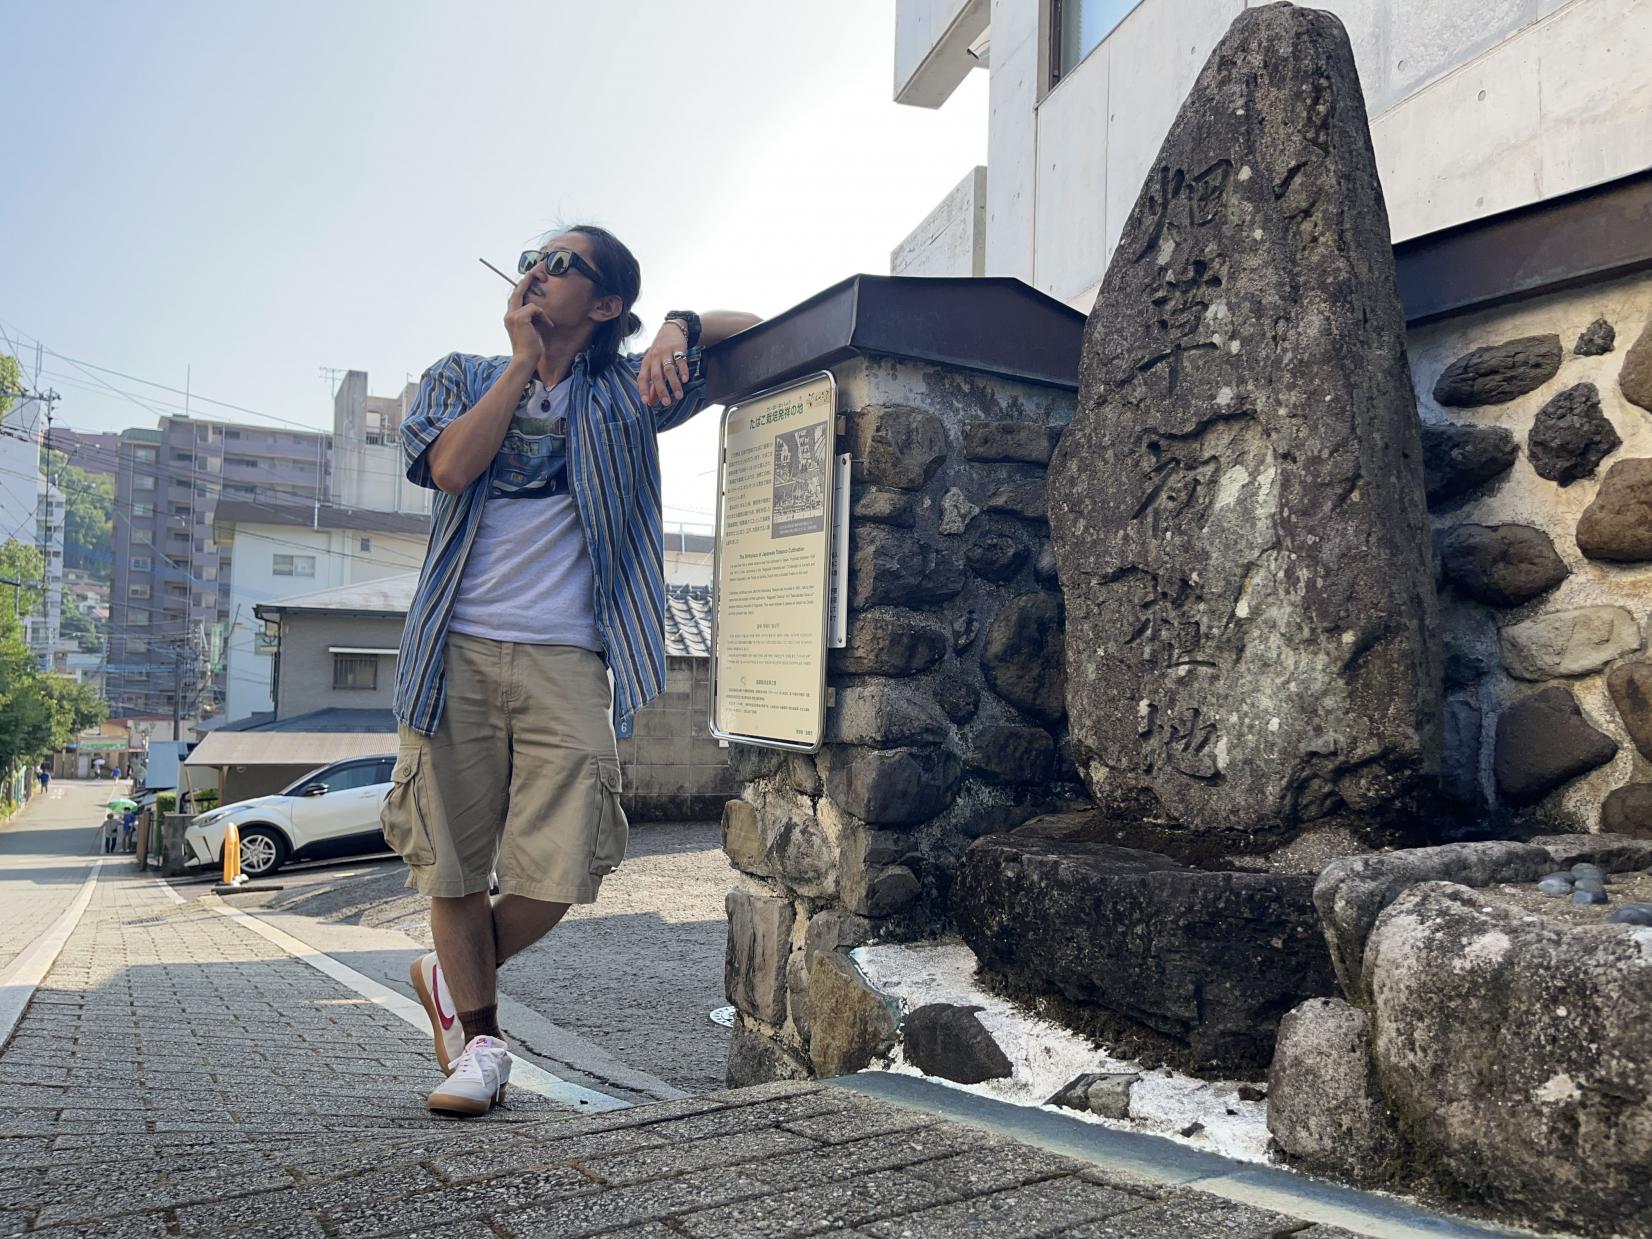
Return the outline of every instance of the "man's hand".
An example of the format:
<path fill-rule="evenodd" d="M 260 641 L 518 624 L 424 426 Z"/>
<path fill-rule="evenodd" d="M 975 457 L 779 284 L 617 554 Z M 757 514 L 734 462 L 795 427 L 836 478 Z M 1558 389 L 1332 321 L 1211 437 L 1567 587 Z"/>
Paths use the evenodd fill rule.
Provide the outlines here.
<path fill-rule="evenodd" d="M 689 369 L 686 357 L 687 341 L 682 325 L 676 320 L 668 320 L 662 327 L 644 356 L 638 373 L 639 389 L 644 405 L 654 407 L 676 402 L 682 398 L 685 384 L 689 378 Z"/>
<path fill-rule="evenodd" d="M 543 355 L 546 338 L 555 326 L 541 307 L 526 301 L 528 292 L 536 285 L 536 275 L 531 271 L 513 288 L 504 321 L 511 342 L 513 359 L 537 367 Z"/>

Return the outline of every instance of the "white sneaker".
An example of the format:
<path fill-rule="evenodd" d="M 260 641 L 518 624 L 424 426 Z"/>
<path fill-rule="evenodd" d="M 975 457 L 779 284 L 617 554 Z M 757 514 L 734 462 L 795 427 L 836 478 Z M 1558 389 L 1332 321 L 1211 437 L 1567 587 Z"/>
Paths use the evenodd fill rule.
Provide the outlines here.
<path fill-rule="evenodd" d="M 462 1026 L 435 951 L 413 960 L 410 966 L 411 983 L 431 1023 L 438 1065 L 445 1074 L 451 1072 L 453 1063 L 463 1051 L 465 1041 Z"/>
<path fill-rule="evenodd" d="M 485 1035 L 480 1035 L 471 1039 L 453 1063 L 448 1079 L 428 1096 L 427 1106 L 431 1111 L 473 1116 L 485 1115 L 494 1104 L 502 1103 L 510 1072 L 511 1060 L 505 1041 Z"/>

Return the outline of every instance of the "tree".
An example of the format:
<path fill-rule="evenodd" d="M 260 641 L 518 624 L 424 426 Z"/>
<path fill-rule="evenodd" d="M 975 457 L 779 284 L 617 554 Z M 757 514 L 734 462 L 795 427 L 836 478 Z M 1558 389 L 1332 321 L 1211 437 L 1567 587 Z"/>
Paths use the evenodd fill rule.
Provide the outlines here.
<path fill-rule="evenodd" d="M 63 453 L 50 449 L 46 455 L 46 471 L 63 492 L 65 503 L 65 564 L 67 568 L 86 572 L 106 584 L 112 577 L 112 532 L 114 517 L 114 480 L 107 475 L 90 473 L 70 463 Z"/>
<path fill-rule="evenodd" d="M 32 760 L 57 747 L 53 739 L 58 723 L 52 691 L 24 639 L 22 617 L 32 612 L 41 600 L 40 589 L 8 584 L 0 587 L 0 771 L 10 772 L 24 759 Z M 39 581 L 44 574 L 44 561 L 39 549 L 10 540 L 0 547 L 0 574 L 15 581 Z M 69 705 L 62 714 L 72 719 L 77 709 Z"/>
<path fill-rule="evenodd" d="M 0 354 L 0 417 L 9 412 L 17 396 L 23 389 L 23 371 L 16 357 Z"/>

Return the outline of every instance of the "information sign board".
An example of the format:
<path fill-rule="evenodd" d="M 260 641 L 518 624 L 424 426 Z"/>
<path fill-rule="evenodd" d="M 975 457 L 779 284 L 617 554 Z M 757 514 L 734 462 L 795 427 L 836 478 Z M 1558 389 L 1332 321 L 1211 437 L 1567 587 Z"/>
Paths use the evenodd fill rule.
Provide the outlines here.
<path fill-rule="evenodd" d="M 840 478 L 836 453 L 836 384 L 830 372 L 821 372 L 727 406 L 720 436 L 713 612 L 712 731 L 717 737 L 800 751 L 817 750 L 824 730 L 826 651 L 833 638 L 834 602 L 841 609 L 843 591 L 832 584 L 847 568 L 838 550 L 848 532 L 837 509 Z"/>

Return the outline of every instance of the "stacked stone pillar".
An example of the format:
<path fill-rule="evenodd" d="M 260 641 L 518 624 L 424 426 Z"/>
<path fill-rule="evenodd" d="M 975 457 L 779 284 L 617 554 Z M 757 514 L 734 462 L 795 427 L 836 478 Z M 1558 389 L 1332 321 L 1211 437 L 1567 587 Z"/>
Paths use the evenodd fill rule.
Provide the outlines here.
<path fill-rule="evenodd" d="M 814 755 L 735 744 L 730 759 L 741 790 L 724 813 L 724 848 L 738 876 L 728 898 L 727 993 L 738 1012 L 728 1066 L 730 1084 L 856 1071 L 893 1042 L 893 1017 L 861 979 L 847 951 L 860 944 L 925 938 L 943 931 L 949 887 L 963 852 L 975 838 L 1067 806 L 1084 794 L 1066 747 L 1061 604 L 1046 520 L 1045 473 L 1057 436 L 1074 411 L 1072 391 L 888 357 L 852 358 L 835 370 L 845 431 L 838 448 L 853 453 L 848 646 L 829 657 L 826 744 Z"/>

